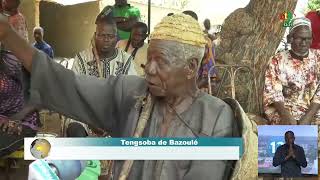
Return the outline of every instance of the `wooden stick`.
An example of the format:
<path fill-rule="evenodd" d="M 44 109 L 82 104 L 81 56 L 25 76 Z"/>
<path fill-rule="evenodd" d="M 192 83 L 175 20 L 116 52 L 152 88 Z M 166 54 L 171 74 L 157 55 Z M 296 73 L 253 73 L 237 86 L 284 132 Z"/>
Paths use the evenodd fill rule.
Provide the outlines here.
<path fill-rule="evenodd" d="M 112 174 L 113 162 L 115 161 L 111 160 L 108 162 L 108 171 L 106 180 L 111 180 Z"/>
<path fill-rule="evenodd" d="M 150 117 L 154 103 L 150 94 L 148 94 L 146 99 L 146 103 L 143 108 L 142 112 L 139 118 L 137 126 L 134 133 L 133 137 L 138 138 L 136 137 L 141 137 L 144 130 Z M 134 161 L 132 160 L 126 160 L 123 165 L 119 176 L 119 180 L 126 180 L 129 175 L 130 172 Z"/>

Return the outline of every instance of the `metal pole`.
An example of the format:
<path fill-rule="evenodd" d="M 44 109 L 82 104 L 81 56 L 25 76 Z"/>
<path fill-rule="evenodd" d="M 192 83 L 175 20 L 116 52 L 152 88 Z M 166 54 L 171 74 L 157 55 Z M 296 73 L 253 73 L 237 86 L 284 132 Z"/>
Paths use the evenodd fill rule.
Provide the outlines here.
<path fill-rule="evenodd" d="M 148 35 L 149 33 L 148 40 L 149 43 L 150 39 L 150 34 L 151 32 L 150 31 L 151 27 L 150 29 L 151 23 L 151 0 L 148 0 Z"/>

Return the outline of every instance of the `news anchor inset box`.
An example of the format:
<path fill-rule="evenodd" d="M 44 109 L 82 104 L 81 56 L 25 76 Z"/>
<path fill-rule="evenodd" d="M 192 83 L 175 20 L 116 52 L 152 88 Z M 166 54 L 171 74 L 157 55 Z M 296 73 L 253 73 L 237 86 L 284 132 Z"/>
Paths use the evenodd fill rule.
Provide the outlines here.
<path fill-rule="evenodd" d="M 301 168 L 302 175 L 318 175 L 318 126 L 302 125 L 264 125 L 262 126 L 258 126 L 258 171 L 260 175 L 265 174 L 273 174 L 280 177 L 281 171 L 280 166 L 274 167 L 273 164 L 273 158 L 278 147 L 285 144 L 285 133 L 288 131 L 293 131 L 295 138 L 294 144 L 295 144 L 303 148 L 304 150 L 307 162 L 307 168 Z"/>
<path fill-rule="evenodd" d="M 221 138 L 201 137 L 199 138 L 45 138 L 50 143 L 46 143 L 46 147 L 41 147 L 45 144 L 41 144 L 44 138 L 41 139 L 33 138 L 25 138 L 25 145 L 24 147 L 26 160 L 32 160 L 37 159 L 36 155 L 40 154 L 42 158 L 52 160 L 84 160 L 88 159 L 95 160 L 172 160 L 240 160 L 243 150 L 243 142 L 241 138 Z M 47 148 L 49 144 L 51 148 Z"/>

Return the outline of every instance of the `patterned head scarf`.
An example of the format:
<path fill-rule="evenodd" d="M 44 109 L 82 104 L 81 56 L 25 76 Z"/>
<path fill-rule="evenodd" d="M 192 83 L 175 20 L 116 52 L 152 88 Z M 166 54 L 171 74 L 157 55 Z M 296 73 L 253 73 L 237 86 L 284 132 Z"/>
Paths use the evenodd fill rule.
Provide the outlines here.
<path fill-rule="evenodd" d="M 205 36 L 198 22 L 191 17 L 191 16 L 183 14 L 175 14 L 173 15 L 164 17 L 160 23 L 156 25 L 155 29 L 154 30 L 151 34 L 151 40 L 164 40 L 173 41 L 177 42 L 196 46 L 204 48 L 207 42 L 205 38 Z"/>
<path fill-rule="evenodd" d="M 312 32 L 311 25 L 311 21 L 308 19 L 304 17 L 298 17 L 300 18 L 296 18 L 292 20 L 292 25 L 289 30 L 290 34 L 295 28 L 302 26 L 307 26 Z"/>

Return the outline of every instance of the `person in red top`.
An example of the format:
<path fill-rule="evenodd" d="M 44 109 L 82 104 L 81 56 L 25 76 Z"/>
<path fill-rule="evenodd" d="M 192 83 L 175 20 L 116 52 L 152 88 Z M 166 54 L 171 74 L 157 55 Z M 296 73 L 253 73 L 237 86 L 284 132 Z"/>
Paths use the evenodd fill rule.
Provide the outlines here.
<path fill-rule="evenodd" d="M 311 11 L 307 13 L 306 18 L 308 18 L 311 22 L 313 37 L 313 39 L 311 47 L 313 49 L 320 49 L 320 8 L 315 11 Z"/>

